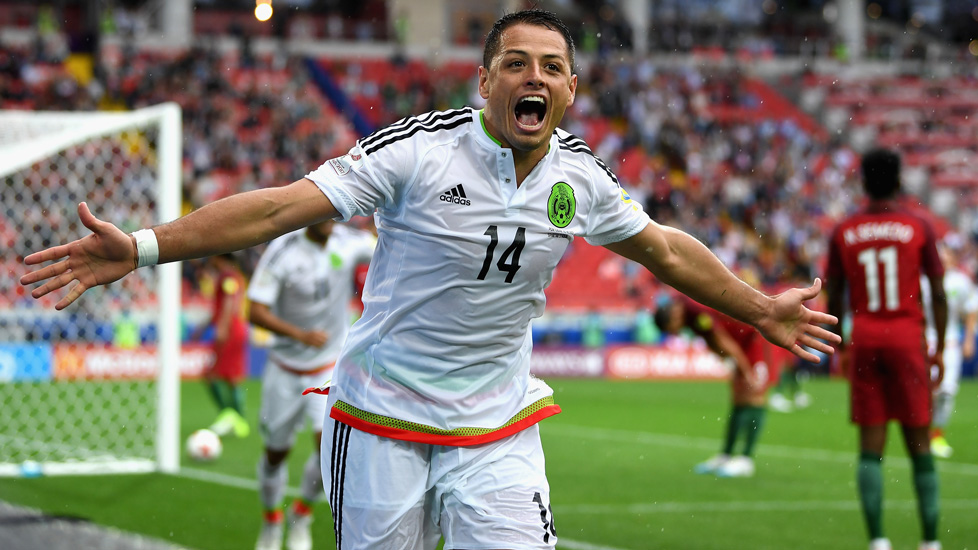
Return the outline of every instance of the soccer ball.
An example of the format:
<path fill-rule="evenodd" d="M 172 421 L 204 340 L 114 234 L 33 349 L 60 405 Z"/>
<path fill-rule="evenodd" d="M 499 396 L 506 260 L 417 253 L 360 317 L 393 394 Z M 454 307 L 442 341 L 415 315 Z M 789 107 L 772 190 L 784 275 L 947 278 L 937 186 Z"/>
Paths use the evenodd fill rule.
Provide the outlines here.
<path fill-rule="evenodd" d="M 222 450 L 222 444 L 218 435 L 209 429 L 198 429 L 189 436 L 186 443 L 186 450 L 188 455 L 193 459 L 197 461 L 212 461 L 220 457 Z"/>

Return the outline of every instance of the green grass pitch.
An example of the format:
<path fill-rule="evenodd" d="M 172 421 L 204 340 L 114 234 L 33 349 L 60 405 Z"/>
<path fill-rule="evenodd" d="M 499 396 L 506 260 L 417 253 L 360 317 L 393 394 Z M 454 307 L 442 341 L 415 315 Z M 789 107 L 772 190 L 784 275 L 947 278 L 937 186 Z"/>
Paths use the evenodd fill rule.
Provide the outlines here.
<path fill-rule="evenodd" d="M 854 486 L 855 430 L 847 421 L 847 391 L 843 381 L 813 380 L 805 387 L 814 396 L 811 408 L 788 414 L 770 413 L 756 454 L 757 472 L 754 478 L 725 480 L 692 474 L 692 466 L 717 451 L 729 404 L 727 385 L 717 383 L 656 382 L 550 379 L 564 412 L 541 423 L 560 549 L 576 550 L 719 549 L 815 549 L 866 548 L 866 541 Z M 261 442 L 255 431 L 247 439 L 225 439 L 224 455 L 215 463 L 198 464 L 185 460 L 182 476 L 150 475 L 0 479 L 0 499 L 42 509 L 53 515 L 77 517 L 166 540 L 198 550 L 253 548 L 260 521 L 260 507 L 253 483 Z M 956 454 L 949 460 L 939 461 L 942 511 L 940 530 L 945 550 L 977 549 L 978 541 L 978 382 L 964 382 L 948 434 Z M 898 429 L 892 427 L 885 462 L 885 530 L 897 549 L 915 549 L 920 534 L 910 472 Z M 200 383 L 183 384 L 182 435 L 210 423 L 216 413 Z M 320 501 L 313 533 L 317 548 L 333 548 L 328 506 Z M 290 469 L 290 486 L 296 487 L 311 438 L 301 434 Z M 247 384 L 249 417 L 257 417 L 259 387 L 255 381 Z"/>

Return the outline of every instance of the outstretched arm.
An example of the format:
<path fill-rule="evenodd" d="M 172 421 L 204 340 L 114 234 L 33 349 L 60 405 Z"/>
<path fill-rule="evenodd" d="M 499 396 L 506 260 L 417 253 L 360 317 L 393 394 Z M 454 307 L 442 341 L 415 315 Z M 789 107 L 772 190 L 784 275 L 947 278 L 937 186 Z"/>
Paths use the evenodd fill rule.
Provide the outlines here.
<path fill-rule="evenodd" d="M 303 179 L 283 187 L 262 189 L 234 195 L 207 205 L 181 218 L 153 228 L 159 247 L 158 264 L 203 257 L 244 249 L 270 240 L 285 233 L 339 215 L 332 204 L 313 182 Z M 42 285 L 31 292 L 36 299 L 77 281 L 56 305 L 57 310 L 67 307 L 89 288 L 114 282 L 135 269 L 137 255 L 134 239 L 110 223 L 95 218 L 84 202 L 78 208 L 80 220 L 92 233 L 78 240 L 29 255 L 25 259 L 26 264 L 35 265 L 54 260 L 63 260 L 28 273 L 21 278 L 21 284 L 27 285 L 44 281 Z"/>
<path fill-rule="evenodd" d="M 801 347 L 807 346 L 825 353 L 833 353 L 832 344 L 839 343 L 839 336 L 820 326 L 839 322 L 834 316 L 808 309 L 803 302 L 817 297 L 822 284 L 817 278 L 811 287 L 802 289 L 795 288 L 774 296 L 765 295 L 738 278 L 724 266 L 708 248 L 685 232 L 651 222 L 648 226 L 635 236 L 606 246 L 611 251 L 642 264 L 659 279 L 700 303 L 753 326 L 769 341 L 787 349 L 806 361 L 817 362 L 820 358 Z"/>

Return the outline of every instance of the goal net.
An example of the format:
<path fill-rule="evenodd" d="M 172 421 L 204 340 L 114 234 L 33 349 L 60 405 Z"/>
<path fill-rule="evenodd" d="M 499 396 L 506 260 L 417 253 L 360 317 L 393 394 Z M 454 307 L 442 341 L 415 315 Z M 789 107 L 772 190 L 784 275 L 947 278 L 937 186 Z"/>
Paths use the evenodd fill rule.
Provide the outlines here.
<path fill-rule="evenodd" d="M 158 471 L 175 472 L 179 467 L 180 266 L 176 263 L 141 269 L 110 286 L 91 289 L 75 303 L 61 312 L 54 310 L 55 296 L 34 300 L 18 280 L 29 269 L 22 261 L 27 254 L 89 234 L 78 219 L 77 204 L 85 200 L 96 217 L 113 223 L 127 232 L 172 220 L 179 215 L 181 187 L 181 117 L 179 105 L 169 103 L 129 112 L 103 113 L 0 111 L 0 264 L 0 411 L 0 475 L 87 474 Z"/>

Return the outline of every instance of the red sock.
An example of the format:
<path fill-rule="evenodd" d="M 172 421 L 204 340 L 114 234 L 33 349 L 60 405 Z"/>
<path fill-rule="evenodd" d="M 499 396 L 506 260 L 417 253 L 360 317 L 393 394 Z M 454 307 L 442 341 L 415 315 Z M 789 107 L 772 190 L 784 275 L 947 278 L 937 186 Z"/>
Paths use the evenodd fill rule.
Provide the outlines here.
<path fill-rule="evenodd" d="M 282 523 L 284 515 L 282 509 L 274 509 L 272 510 L 266 510 L 263 512 L 264 520 L 268 523 Z"/>
<path fill-rule="evenodd" d="M 293 510 L 295 514 L 304 516 L 312 514 L 312 508 L 306 503 L 300 499 L 296 499 L 293 503 Z"/>

